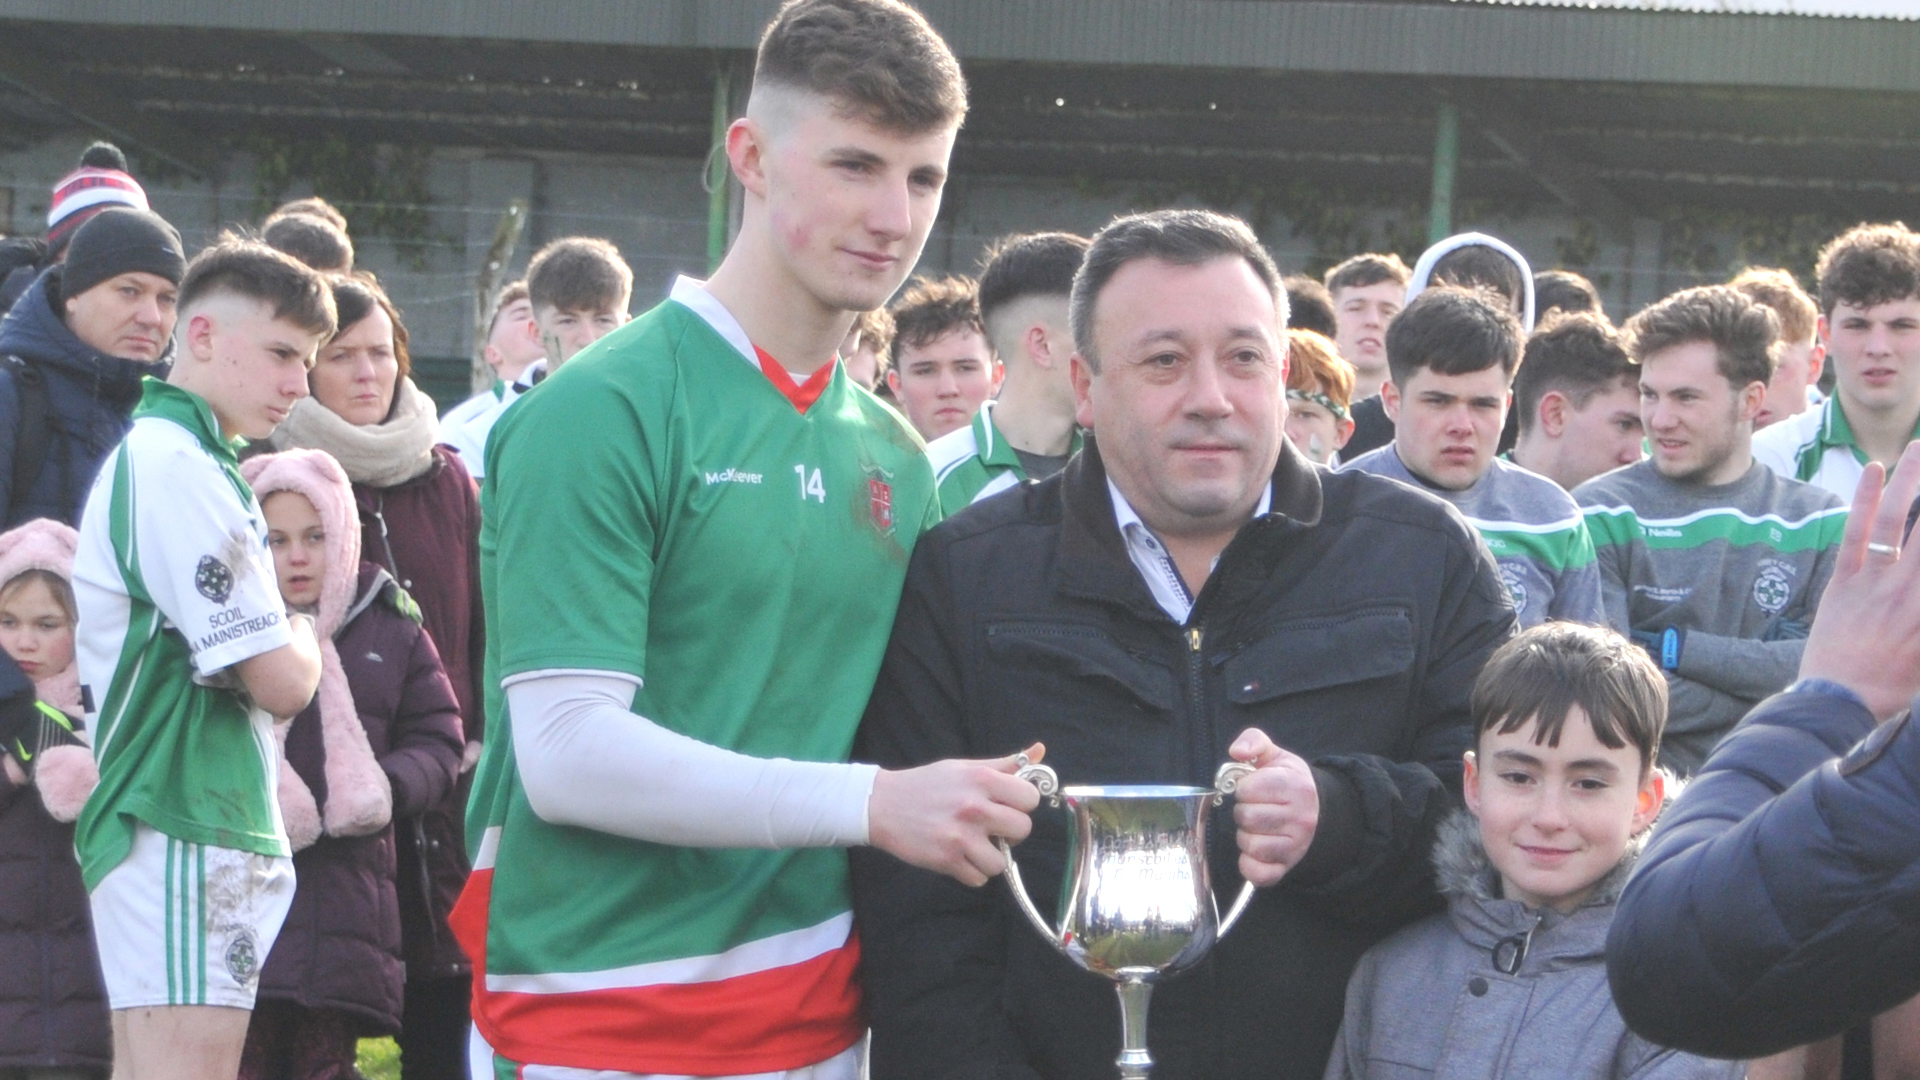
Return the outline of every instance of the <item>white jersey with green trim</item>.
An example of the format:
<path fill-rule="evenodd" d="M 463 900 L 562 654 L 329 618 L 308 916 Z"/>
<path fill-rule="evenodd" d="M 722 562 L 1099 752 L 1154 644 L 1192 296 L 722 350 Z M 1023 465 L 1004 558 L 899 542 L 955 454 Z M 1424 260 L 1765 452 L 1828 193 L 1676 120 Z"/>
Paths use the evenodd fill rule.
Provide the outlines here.
<path fill-rule="evenodd" d="M 101 780 L 76 825 L 76 844 L 89 888 L 127 856 L 138 820 L 175 839 L 270 856 L 291 855 L 276 799 L 277 755 L 270 716 L 244 699 L 226 669 L 291 641 L 260 509 L 204 399 L 149 378 L 128 436 L 102 466 L 83 513 L 73 578 L 79 616 L 75 656 L 94 711 L 88 718 Z"/>

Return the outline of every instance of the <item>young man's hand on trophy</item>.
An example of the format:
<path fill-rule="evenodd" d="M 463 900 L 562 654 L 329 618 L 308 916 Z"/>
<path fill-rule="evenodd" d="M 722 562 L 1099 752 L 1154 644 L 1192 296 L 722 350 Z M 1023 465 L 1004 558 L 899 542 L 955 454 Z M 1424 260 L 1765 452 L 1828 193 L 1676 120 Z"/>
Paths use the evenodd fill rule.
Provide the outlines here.
<path fill-rule="evenodd" d="M 1239 781 L 1235 794 L 1234 816 L 1237 844 L 1240 851 L 1239 868 L 1244 878 L 1259 887 L 1274 885 L 1305 857 L 1316 831 L 1320 810 L 1317 785 L 1310 765 L 1304 759 L 1278 746 L 1258 728 L 1247 728 L 1228 750 L 1232 759 L 1252 765 L 1256 770 Z"/>
<path fill-rule="evenodd" d="M 977 887 L 1003 872 L 1006 863 L 995 843 L 997 837 L 1016 844 L 1025 839 L 1032 826 L 1029 815 L 1039 804 L 1040 795 L 1032 784 L 1013 775 L 1023 765 L 1041 760 L 1046 748 L 1037 742 L 1024 753 L 993 760 L 945 760 L 906 770 L 881 770 L 876 777 L 869 800 L 870 843 L 913 865 L 947 875 L 967 885 Z"/>

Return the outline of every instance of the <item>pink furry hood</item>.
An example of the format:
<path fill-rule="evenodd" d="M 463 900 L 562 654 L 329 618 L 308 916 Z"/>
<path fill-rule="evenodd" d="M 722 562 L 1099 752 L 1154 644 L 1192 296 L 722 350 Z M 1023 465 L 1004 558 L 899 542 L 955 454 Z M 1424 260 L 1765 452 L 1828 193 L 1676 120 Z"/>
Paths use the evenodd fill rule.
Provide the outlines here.
<path fill-rule="evenodd" d="M 359 566 L 361 530 L 351 484 L 339 463 L 324 451 L 296 449 L 247 459 L 240 470 L 263 506 L 271 495 L 286 491 L 304 496 L 314 508 L 324 530 L 327 560 L 316 618 L 317 636 L 325 640 L 334 636 L 354 598 Z"/>
<path fill-rule="evenodd" d="M 49 571 L 70 582 L 78 538 L 76 530 L 51 519 L 36 519 L 0 535 L 0 586 L 31 570 Z M 44 751 L 34 771 L 35 784 L 50 815 L 63 823 L 75 820 L 98 781 L 98 771 L 90 750 L 83 746 L 58 746 Z M 70 664 L 63 670 L 35 682 L 37 697 L 78 720 L 82 713 L 77 664 Z"/>
<path fill-rule="evenodd" d="M 284 746 L 291 723 L 275 726 L 282 750 L 278 795 L 290 842 L 297 851 L 313 844 L 321 835 L 358 836 L 379 832 L 391 819 L 391 785 L 373 755 L 333 640 L 354 600 L 359 573 L 361 527 L 350 481 L 338 462 L 322 450 L 295 449 L 243 461 L 241 471 L 263 505 L 272 494 L 289 491 L 304 496 L 314 508 L 324 531 L 327 564 L 323 574 L 315 626 L 320 642 L 322 669 L 318 697 L 329 799 L 324 808 L 317 806 L 312 792 L 284 758 Z"/>

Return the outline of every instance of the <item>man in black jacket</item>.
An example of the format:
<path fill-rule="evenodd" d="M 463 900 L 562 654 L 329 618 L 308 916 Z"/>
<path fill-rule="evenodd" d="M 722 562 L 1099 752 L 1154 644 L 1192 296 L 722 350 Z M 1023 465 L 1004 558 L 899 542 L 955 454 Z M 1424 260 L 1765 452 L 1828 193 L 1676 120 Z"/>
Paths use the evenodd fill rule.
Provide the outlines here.
<path fill-rule="evenodd" d="M 1211 875 L 1223 898 L 1247 880 L 1270 885 L 1207 960 L 1156 989 L 1149 1028 L 1157 1080 L 1318 1079 L 1340 1022 L 1346 978 L 1365 947 L 1436 904 L 1428 861 L 1435 825 L 1456 801 L 1473 678 L 1516 621 L 1490 555 L 1451 506 L 1389 480 L 1314 468 L 1282 439 L 1284 295 L 1273 263 L 1244 224 L 1203 211 L 1165 211 L 1118 220 L 1095 240 L 1074 284 L 1071 307 L 1078 420 L 1096 436 L 1060 476 L 976 503 L 923 538 L 914 552 L 892 640 L 861 731 L 857 759 L 895 765 L 1018 750 L 1040 740 L 1064 782 L 1206 784 L 1229 755 L 1258 765 L 1232 809 L 1215 812 Z M 960 1077 L 1077 1080 L 1112 1077 L 1120 1033 L 1113 984 L 1077 969 L 1027 926 L 1000 882 L 972 890 L 877 853 L 853 853 L 875 1080 Z M 1063 815 L 1042 810 L 1018 854 L 1032 894 L 1050 912 L 1064 869 Z"/>

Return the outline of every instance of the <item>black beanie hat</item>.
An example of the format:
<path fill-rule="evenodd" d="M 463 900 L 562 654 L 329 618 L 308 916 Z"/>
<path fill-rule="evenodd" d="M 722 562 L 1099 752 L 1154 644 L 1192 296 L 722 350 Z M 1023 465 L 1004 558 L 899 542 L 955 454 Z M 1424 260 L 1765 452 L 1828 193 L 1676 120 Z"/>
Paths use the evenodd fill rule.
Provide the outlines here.
<path fill-rule="evenodd" d="M 170 223 L 151 211 L 114 207 L 96 214 L 75 231 L 68 246 L 61 285 L 62 296 L 73 297 L 117 275 L 133 272 L 152 273 L 178 285 L 185 274 L 186 262 L 180 234 Z"/>

